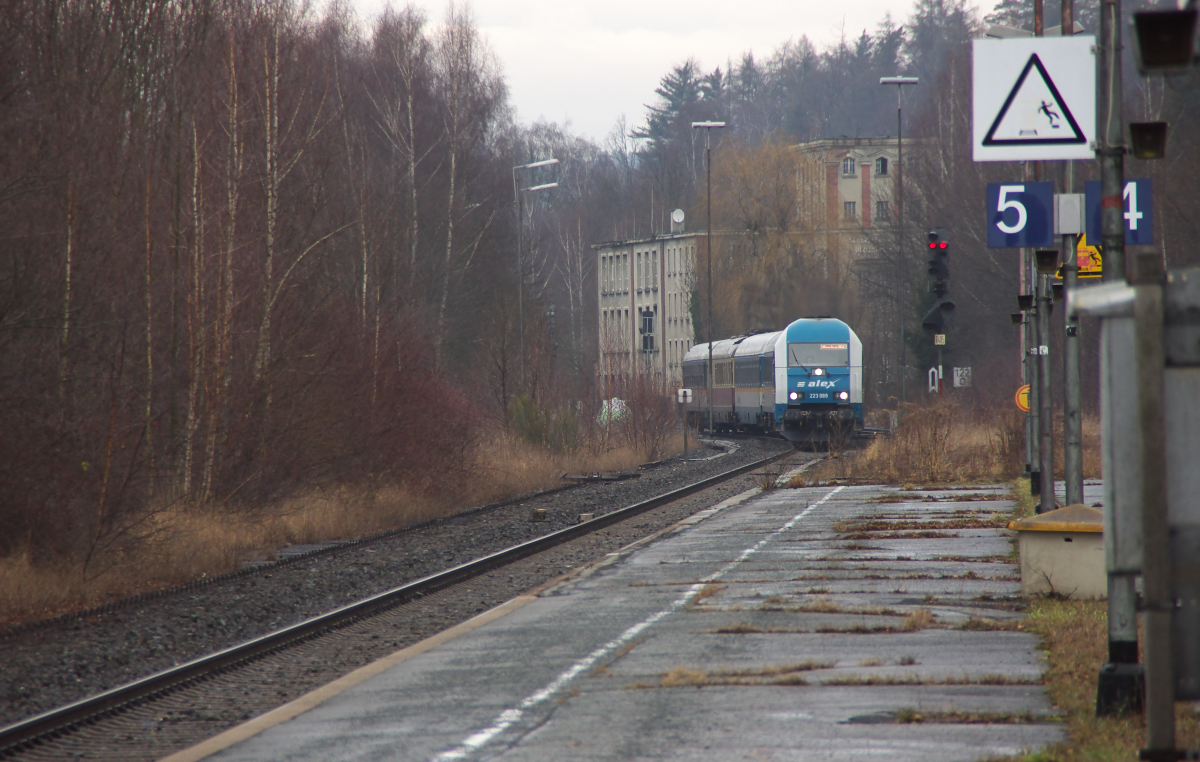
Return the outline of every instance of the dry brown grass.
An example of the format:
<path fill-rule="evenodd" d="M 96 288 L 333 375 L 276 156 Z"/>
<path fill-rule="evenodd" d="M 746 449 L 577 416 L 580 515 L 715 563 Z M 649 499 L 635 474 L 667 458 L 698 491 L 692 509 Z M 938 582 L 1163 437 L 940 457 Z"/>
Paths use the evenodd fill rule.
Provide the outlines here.
<path fill-rule="evenodd" d="M 867 448 L 848 457 L 822 462 L 809 469 L 801 482 L 793 481 L 789 486 L 800 487 L 840 480 L 897 484 L 1007 481 L 1022 470 L 1024 440 L 1022 415 L 1016 411 L 1000 413 L 988 418 L 973 416 L 951 401 L 921 406 L 911 405 L 902 410 L 902 422 L 892 436 L 875 440 Z M 1083 418 L 1084 473 L 1087 478 L 1097 478 L 1100 472 L 1099 421 L 1093 416 Z M 902 496 L 886 496 L 880 502 L 905 501 Z"/>
<path fill-rule="evenodd" d="M 1049 666 L 1046 675 L 1047 690 L 1051 702 L 1066 714 L 1069 741 L 1020 758 L 1029 762 L 1082 762 L 1086 760 L 1112 761 L 1136 759 L 1144 743 L 1144 721 L 1140 715 L 1129 717 L 1097 717 L 1095 713 L 1097 681 L 1100 668 L 1107 658 L 1107 622 L 1106 601 L 1083 601 L 1055 598 L 1034 598 L 1022 627 L 1042 636 Z M 1176 710 L 1177 748 L 1196 748 L 1200 743 L 1200 731 L 1191 704 L 1180 702 Z"/>
<path fill-rule="evenodd" d="M 274 560 L 279 550 L 291 545 L 350 539 L 454 513 L 468 506 L 484 504 L 560 484 L 562 473 L 626 471 L 646 461 L 645 455 L 626 446 L 562 456 L 512 438 L 499 436 L 478 445 L 472 477 L 453 491 L 432 491 L 418 496 L 397 485 L 348 485 L 314 491 L 270 505 L 232 508 L 175 504 L 151 514 L 119 552 L 92 559 L 87 578 L 74 566 L 33 565 L 23 553 L 0 559 L 0 624 L 44 618 L 142 592 L 231 571 L 249 559 Z M 668 442 L 670 451 L 682 451 L 682 435 Z"/>

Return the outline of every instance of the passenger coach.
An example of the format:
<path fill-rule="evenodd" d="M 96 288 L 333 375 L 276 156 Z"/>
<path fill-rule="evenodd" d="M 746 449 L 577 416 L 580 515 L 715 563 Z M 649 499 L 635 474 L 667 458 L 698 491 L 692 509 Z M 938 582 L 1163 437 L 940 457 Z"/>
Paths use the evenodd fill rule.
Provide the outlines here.
<path fill-rule="evenodd" d="M 802 318 L 778 332 L 757 332 L 712 343 L 713 381 L 711 389 L 713 404 L 713 428 L 718 431 L 745 431 L 778 432 L 791 441 L 802 444 L 826 444 L 831 440 L 843 440 L 863 427 L 862 386 L 862 344 L 846 323 L 833 318 Z M 694 345 L 683 358 L 683 385 L 694 392 L 687 411 L 689 424 L 708 428 L 708 343 Z"/>

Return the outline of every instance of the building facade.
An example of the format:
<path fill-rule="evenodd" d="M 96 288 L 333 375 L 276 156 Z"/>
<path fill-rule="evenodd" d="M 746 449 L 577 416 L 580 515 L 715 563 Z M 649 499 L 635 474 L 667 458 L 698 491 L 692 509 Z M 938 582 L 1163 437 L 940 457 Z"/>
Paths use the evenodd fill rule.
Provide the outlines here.
<path fill-rule="evenodd" d="M 656 375 L 668 386 L 678 386 L 682 379 L 681 359 L 695 341 L 692 306 L 695 295 L 695 263 L 698 250 L 702 250 L 701 233 L 675 233 L 639 240 L 609 242 L 596 245 L 599 318 L 599 343 L 598 376 L 608 389 L 616 388 L 617 379 L 634 372 Z"/>
<path fill-rule="evenodd" d="M 810 141 L 794 146 L 798 156 L 798 201 L 803 229 L 842 263 L 855 263 L 868 249 L 868 235 L 875 229 L 885 227 L 890 229 L 895 219 L 896 185 L 899 176 L 897 160 L 898 144 L 896 138 L 837 138 Z"/>

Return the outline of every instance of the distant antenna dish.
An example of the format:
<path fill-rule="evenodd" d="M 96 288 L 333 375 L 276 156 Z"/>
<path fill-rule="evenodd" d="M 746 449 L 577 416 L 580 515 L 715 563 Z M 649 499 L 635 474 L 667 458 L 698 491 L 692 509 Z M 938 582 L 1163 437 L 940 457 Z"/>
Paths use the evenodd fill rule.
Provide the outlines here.
<path fill-rule="evenodd" d="M 674 209 L 671 214 L 671 221 L 676 224 L 683 223 L 685 218 L 685 212 L 681 209 Z"/>

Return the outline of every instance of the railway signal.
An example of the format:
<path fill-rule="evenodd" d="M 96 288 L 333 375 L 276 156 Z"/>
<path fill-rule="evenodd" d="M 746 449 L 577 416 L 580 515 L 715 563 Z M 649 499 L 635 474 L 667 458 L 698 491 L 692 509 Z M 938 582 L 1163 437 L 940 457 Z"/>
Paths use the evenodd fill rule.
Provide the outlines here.
<path fill-rule="evenodd" d="M 937 334 L 943 334 L 946 323 L 956 306 L 954 301 L 946 297 L 948 289 L 949 269 L 949 232 L 941 228 L 933 228 L 928 231 L 928 273 L 934 280 L 933 291 L 937 301 L 922 320 L 922 328 Z"/>

